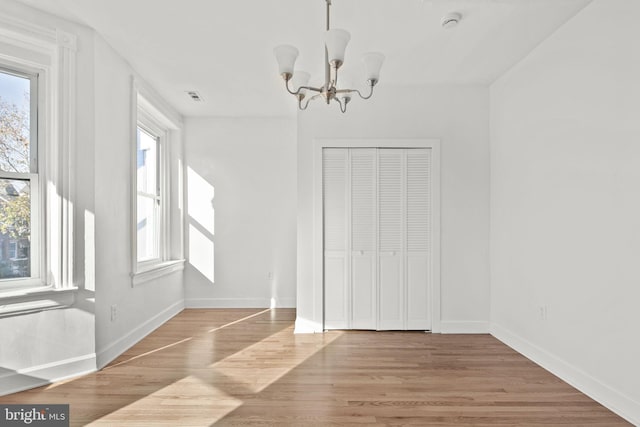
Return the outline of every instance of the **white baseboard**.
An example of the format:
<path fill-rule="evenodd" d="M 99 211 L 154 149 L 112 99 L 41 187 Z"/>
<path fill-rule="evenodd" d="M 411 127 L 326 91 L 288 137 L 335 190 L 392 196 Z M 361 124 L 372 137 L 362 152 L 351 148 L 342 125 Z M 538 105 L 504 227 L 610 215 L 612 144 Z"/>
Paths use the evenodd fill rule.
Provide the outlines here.
<path fill-rule="evenodd" d="M 296 298 L 280 298 L 273 301 L 268 298 L 187 298 L 185 301 L 185 307 L 188 308 L 296 308 Z"/>
<path fill-rule="evenodd" d="M 297 317 L 295 323 L 294 334 L 309 333 L 323 333 L 323 325 L 320 323 L 306 319 Z"/>
<path fill-rule="evenodd" d="M 625 419 L 634 425 L 640 425 L 640 403 L 633 400 L 572 365 L 499 325 L 491 324 L 490 333 L 499 340 L 574 387 Z"/>
<path fill-rule="evenodd" d="M 490 330 L 489 322 L 485 321 L 443 321 L 443 319 L 440 323 L 440 332 L 444 334 L 488 334 Z"/>
<path fill-rule="evenodd" d="M 66 359 L 21 370 L 7 372 L 0 375 L 0 396 L 18 392 L 64 380 L 96 371 L 96 354 L 87 354 L 87 355 Z"/>
<path fill-rule="evenodd" d="M 185 308 L 183 301 L 179 301 L 151 318 L 137 327 L 131 332 L 108 345 L 103 349 L 97 351 L 97 368 L 101 369 L 128 349 L 137 343 L 166 322 L 179 313 Z"/>
<path fill-rule="evenodd" d="M 295 297 L 291 298 L 280 298 L 276 300 L 276 308 L 296 308 L 297 304 L 297 301 Z"/>

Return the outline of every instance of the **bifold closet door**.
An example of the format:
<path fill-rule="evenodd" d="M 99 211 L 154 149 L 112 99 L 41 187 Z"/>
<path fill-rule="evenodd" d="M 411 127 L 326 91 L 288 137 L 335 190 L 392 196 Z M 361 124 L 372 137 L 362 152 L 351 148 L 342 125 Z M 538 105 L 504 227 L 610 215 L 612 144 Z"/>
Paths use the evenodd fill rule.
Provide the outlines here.
<path fill-rule="evenodd" d="M 325 148 L 323 153 L 323 233 L 324 259 L 323 263 L 324 277 L 324 321 L 326 329 L 349 329 L 348 318 L 349 291 L 348 286 L 348 269 L 350 262 L 347 256 L 347 247 L 349 224 L 349 195 L 347 189 L 349 168 L 348 164 L 349 150 Z"/>
<path fill-rule="evenodd" d="M 376 329 L 376 149 L 335 149 L 329 148 L 323 150 L 323 189 L 324 265 L 325 329 Z"/>
<path fill-rule="evenodd" d="M 431 330 L 430 299 L 428 292 L 430 288 L 431 238 L 431 150 L 427 149 L 406 150 L 406 172 L 405 176 L 406 198 L 405 250 L 406 310 L 405 319 L 406 323 L 405 328 L 411 330 Z"/>
<path fill-rule="evenodd" d="M 404 284 L 404 262 L 405 220 L 404 201 L 406 197 L 404 182 L 404 168 L 405 154 L 403 149 L 378 149 L 378 191 L 379 203 L 378 207 L 379 223 L 378 227 L 379 251 L 378 261 L 379 305 L 379 314 L 378 329 L 392 329 L 399 330 L 406 329 L 404 320 L 406 291 Z"/>
<path fill-rule="evenodd" d="M 397 330 L 426 330 L 431 328 L 428 295 L 429 286 L 431 203 L 430 185 L 431 153 L 430 149 L 378 149 L 378 235 L 379 247 L 378 270 L 379 306 L 378 329 Z"/>
<path fill-rule="evenodd" d="M 350 324 L 350 329 L 376 329 L 376 305 L 377 301 L 376 292 L 376 248 L 377 244 L 376 227 L 377 220 L 376 215 L 377 194 L 376 185 L 376 149 L 370 148 L 350 149 L 350 202 L 351 210 L 350 214 L 351 238 L 350 244 L 351 260 L 351 300 L 350 307 L 351 311 Z"/>
<path fill-rule="evenodd" d="M 430 321 L 428 301 L 430 252 L 430 149 L 324 148 L 323 153 L 323 216 L 325 329 L 385 329 L 389 330 L 430 329 Z"/>

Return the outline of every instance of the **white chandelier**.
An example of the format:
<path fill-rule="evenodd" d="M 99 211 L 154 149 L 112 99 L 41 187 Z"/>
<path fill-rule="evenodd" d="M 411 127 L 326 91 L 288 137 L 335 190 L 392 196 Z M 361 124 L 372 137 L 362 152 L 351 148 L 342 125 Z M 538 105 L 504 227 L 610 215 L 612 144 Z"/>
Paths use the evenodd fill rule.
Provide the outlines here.
<path fill-rule="evenodd" d="M 343 65 L 346 47 L 350 39 L 350 33 L 341 29 L 330 29 L 330 12 L 331 0 L 326 0 L 325 64 L 325 81 L 322 87 L 307 86 L 310 76 L 308 72 L 294 70 L 294 64 L 299 53 L 298 49 L 290 45 L 280 45 L 273 50 L 278 62 L 280 74 L 285 81 L 285 86 L 288 92 L 298 99 L 298 106 L 300 110 L 305 110 L 311 100 L 322 98 L 328 105 L 333 99 L 339 104 L 340 110 L 344 113 L 353 93 L 357 93 L 362 99 L 368 99 L 372 96 L 374 86 L 378 83 L 380 70 L 385 56 L 377 52 L 366 53 L 363 58 L 366 75 L 366 82 L 369 88 L 369 93 L 365 96 L 358 89 L 338 88 L 338 69 Z M 315 93 L 303 103 L 308 91 Z"/>

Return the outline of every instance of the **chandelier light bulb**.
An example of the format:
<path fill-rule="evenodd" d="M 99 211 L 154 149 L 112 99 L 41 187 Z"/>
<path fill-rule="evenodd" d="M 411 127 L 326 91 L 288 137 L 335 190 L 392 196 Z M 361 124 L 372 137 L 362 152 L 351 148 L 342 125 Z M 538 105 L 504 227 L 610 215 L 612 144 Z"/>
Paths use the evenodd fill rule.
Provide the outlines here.
<path fill-rule="evenodd" d="M 310 74 L 304 71 L 296 70 L 293 75 L 291 82 L 293 90 L 299 90 L 299 94 L 306 95 L 307 89 L 299 89 L 303 86 L 307 86 L 310 78 Z"/>
<path fill-rule="evenodd" d="M 289 45 L 281 45 L 274 48 L 274 54 L 278 63 L 279 67 L 279 74 L 286 78 L 290 78 L 293 73 L 295 62 L 299 53 L 298 49 L 293 46 Z"/>
<path fill-rule="evenodd" d="M 384 61 L 385 57 L 384 55 L 378 52 L 370 52 L 364 54 L 363 58 L 364 66 L 365 66 L 366 80 L 370 80 L 374 84 L 378 82 L 381 68 Z"/>
<path fill-rule="evenodd" d="M 329 62 L 337 68 L 344 63 L 345 52 L 347 45 L 350 40 L 350 34 L 346 30 L 338 29 L 330 29 L 325 34 L 325 44 L 327 49 Z"/>

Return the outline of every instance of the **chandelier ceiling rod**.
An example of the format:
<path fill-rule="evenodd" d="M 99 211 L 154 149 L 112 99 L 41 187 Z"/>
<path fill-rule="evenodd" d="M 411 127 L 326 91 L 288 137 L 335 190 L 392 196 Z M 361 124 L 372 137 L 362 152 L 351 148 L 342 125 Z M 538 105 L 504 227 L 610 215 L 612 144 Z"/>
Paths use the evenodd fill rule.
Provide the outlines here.
<path fill-rule="evenodd" d="M 329 87 L 330 73 L 330 68 L 328 56 L 328 49 L 325 44 L 324 54 L 325 52 L 325 87 Z M 326 0 L 326 32 L 330 31 L 330 14 L 331 0 Z M 329 103 L 329 99 L 327 99 L 327 103 Z"/>
<path fill-rule="evenodd" d="M 278 62 L 280 75 L 284 79 L 286 90 L 297 98 L 299 110 L 305 110 L 308 106 L 310 101 L 322 97 L 328 105 L 333 99 L 339 104 L 340 110 L 344 113 L 353 93 L 357 94 L 361 99 L 369 99 L 373 93 L 373 88 L 378 82 L 380 69 L 384 60 L 384 55 L 376 52 L 366 53 L 363 58 L 366 74 L 366 81 L 369 88 L 369 94 L 365 96 L 357 89 L 338 89 L 338 70 L 343 64 L 346 47 L 351 35 L 345 30 L 330 28 L 330 12 L 331 0 L 325 0 L 326 4 L 325 62 L 325 73 L 324 86 L 319 88 L 307 85 L 310 75 L 303 71 L 294 71 L 294 66 L 299 52 L 297 48 L 289 45 L 282 45 L 275 48 L 274 53 Z M 308 91 L 316 93 L 303 103 Z M 290 88 L 290 81 L 294 88 Z"/>

